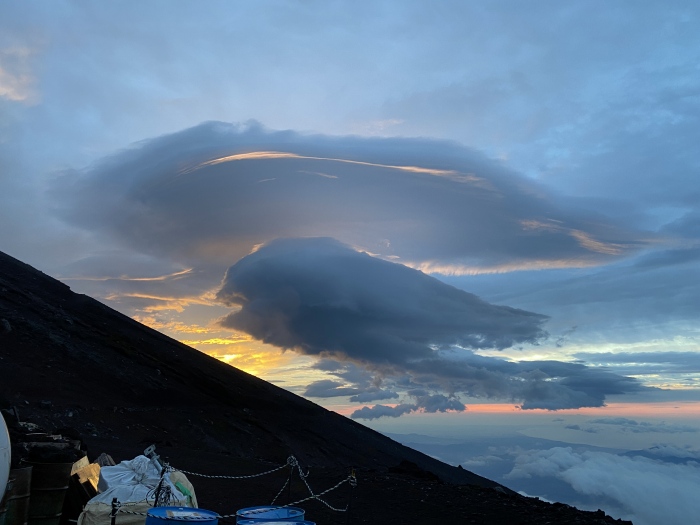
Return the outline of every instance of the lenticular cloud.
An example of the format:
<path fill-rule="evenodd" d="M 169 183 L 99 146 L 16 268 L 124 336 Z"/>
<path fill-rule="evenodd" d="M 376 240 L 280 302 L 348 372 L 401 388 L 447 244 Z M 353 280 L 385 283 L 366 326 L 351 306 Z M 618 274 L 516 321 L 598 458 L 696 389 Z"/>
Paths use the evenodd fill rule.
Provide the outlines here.
<path fill-rule="evenodd" d="M 224 326 L 244 331 L 267 343 L 313 355 L 329 354 L 374 364 L 402 364 L 435 356 L 435 347 L 496 348 L 503 349 L 517 343 L 534 343 L 546 335 L 542 327 L 545 316 L 505 306 L 492 305 L 472 294 L 452 287 L 417 270 L 375 258 L 328 238 L 277 239 L 229 268 L 218 297 L 225 304 L 242 307 L 222 320 Z"/>
<path fill-rule="evenodd" d="M 248 254 L 253 246 L 282 237 L 330 236 L 388 258 L 433 272 L 465 272 L 522 268 L 578 267 L 602 264 L 637 251 L 642 241 L 639 234 L 595 214 L 562 210 L 556 196 L 548 194 L 543 187 L 474 150 L 451 143 L 427 139 L 335 137 L 266 130 L 257 124 L 237 125 L 211 121 L 186 130 L 144 141 L 105 159 L 83 171 L 68 171 L 56 182 L 56 210 L 62 218 L 132 250 L 197 267 L 234 261 Z"/>
<path fill-rule="evenodd" d="M 276 346 L 323 358 L 321 369 L 338 380 L 322 380 L 309 385 L 306 394 L 311 397 L 351 396 L 354 401 L 396 400 L 396 406 L 378 405 L 357 410 L 352 418 L 396 417 L 414 411 L 461 411 L 466 408 L 458 395 L 505 399 L 520 402 L 523 409 L 560 409 L 603 405 L 607 394 L 639 390 L 638 381 L 602 370 L 590 369 L 581 364 L 550 361 L 515 362 L 476 354 L 479 349 L 502 349 L 519 344 L 536 344 L 548 336 L 543 327 L 547 316 L 505 306 L 493 305 L 468 292 L 453 287 L 413 269 L 370 256 L 330 238 L 288 238 L 267 243 L 229 268 L 216 298 L 236 310 L 219 321 L 223 326 L 246 332 L 257 339 Z"/>

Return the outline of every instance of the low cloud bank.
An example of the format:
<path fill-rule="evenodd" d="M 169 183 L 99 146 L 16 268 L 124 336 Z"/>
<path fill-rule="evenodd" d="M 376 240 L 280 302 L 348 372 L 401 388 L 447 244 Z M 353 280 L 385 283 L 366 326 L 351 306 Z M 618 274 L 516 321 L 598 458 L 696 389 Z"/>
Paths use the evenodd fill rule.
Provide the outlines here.
<path fill-rule="evenodd" d="M 505 479 L 541 477 L 551 477 L 566 482 L 577 492 L 584 495 L 611 499 L 618 503 L 621 509 L 619 517 L 630 519 L 637 525 L 684 525 L 700 514 L 700 501 L 697 496 L 697 491 L 700 486 L 700 463 L 692 461 L 685 464 L 675 464 L 639 456 L 622 456 L 599 452 L 588 452 L 576 453 L 569 447 L 558 447 L 547 450 L 533 451 L 518 456 L 514 467 Z"/>
<path fill-rule="evenodd" d="M 700 427 L 675 423 L 637 421 L 632 419 L 621 417 L 594 418 L 587 422 L 592 425 L 608 425 L 617 426 L 622 432 L 641 433 L 680 433 L 689 432 L 691 433 L 700 432 Z"/>

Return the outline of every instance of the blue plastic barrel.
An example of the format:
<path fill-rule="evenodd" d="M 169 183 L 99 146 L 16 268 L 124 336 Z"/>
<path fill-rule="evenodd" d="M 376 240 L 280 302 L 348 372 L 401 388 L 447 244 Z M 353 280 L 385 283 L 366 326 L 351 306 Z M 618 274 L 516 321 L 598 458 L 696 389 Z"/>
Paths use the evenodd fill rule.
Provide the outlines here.
<path fill-rule="evenodd" d="M 289 525 L 290 523 L 294 523 L 294 525 L 316 525 L 316 522 L 304 521 L 296 521 L 292 522 L 288 521 L 267 521 L 263 522 L 256 520 L 247 519 L 237 520 L 237 525 L 258 525 L 262 523 L 264 525 Z"/>
<path fill-rule="evenodd" d="M 246 520 L 247 523 L 266 523 L 269 525 L 270 522 L 304 522 L 304 516 L 305 512 L 302 508 L 292 507 L 260 506 L 256 507 L 249 507 L 238 510 L 236 514 L 237 518 L 237 524 L 241 524 L 242 520 Z"/>
<path fill-rule="evenodd" d="M 155 507 L 148 510 L 145 525 L 196 525 L 218 525 L 218 521 L 217 514 L 211 511 L 197 508 L 183 507 Z"/>

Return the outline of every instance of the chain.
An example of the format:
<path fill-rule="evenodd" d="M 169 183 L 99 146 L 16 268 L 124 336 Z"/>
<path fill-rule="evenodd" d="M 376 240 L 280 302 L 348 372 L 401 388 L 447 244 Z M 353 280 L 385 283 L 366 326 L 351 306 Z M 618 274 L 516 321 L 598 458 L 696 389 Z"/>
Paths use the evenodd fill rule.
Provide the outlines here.
<path fill-rule="evenodd" d="M 327 506 L 331 510 L 338 512 L 346 512 L 349 508 L 339 509 L 332 506 L 320 498 L 322 496 L 331 492 L 349 481 L 352 487 L 356 486 L 356 479 L 354 473 L 339 482 L 334 486 L 318 494 L 314 494 L 308 484 L 307 485 L 312 495 L 310 496 L 282 506 L 279 508 L 292 507 L 310 500 L 315 499 Z M 231 518 L 239 516 L 238 513 L 224 515 L 204 516 L 200 517 L 194 516 L 172 517 L 160 516 L 139 512 L 129 511 L 122 508 L 121 504 L 118 504 L 117 511 L 122 513 L 149 517 L 167 520 L 170 519 L 178 519 L 184 521 L 203 521 L 210 520 L 214 518 L 219 519 Z M 266 512 L 270 509 L 261 509 L 257 510 L 248 510 L 245 515 Z"/>
<path fill-rule="evenodd" d="M 189 475 L 207 478 L 212 479 L 248 479 L 262 476 L 276 472 L 282 469 L 287 467 L 291 458 L 294 458 L 294 462 L 297 459 L 291 456 L 287 463 L 273 469 L 258 474 L 238 476 L 222 475 L 209 475 L 191 472 L 186 470 L 174 468 L 170 467 L 170 471 L 177 471 Z"/>
<path fill-rule="evenodd" d="M 167 466 L 167 472 L 177 471 L 189 475 L 213 479 L 247 479 L 266 475 L 280 470 L 288 466 L 292 469 L 297 468 L 300 477 L 311 495 L 305 498 L 281 506 L 280 508 L 291 507 L 315 499 L 330 509 L 337 512 L 347 512 L 349 505 L 342 509 L 334 507 L 320 498 L 348 482 L 353 489 L 358 485 L 354 469 L 348 477 L 342 480 L 335 485 L 316 495 L 307 480 L 310 471 L 304 474 L 297 459 L 293 455 L 288 457 L 286 464 L 258 474 L 242 476 L 208 475 L 196 473 Z M 140 503 L 134 502 L 124 504 L 117 502 L 113 506 L 113 512 L 170 520 L 193 521 L 208 521 L 214 519 L 221 519 L 238 517 L 238 513 L 225 515 L 216 514 L 212 516 L 177 516 L 171 517 L 152 515 L 145 513 L 125 510 L 123 506 L 132 506 Z M 249 510 L 245 514 L 253 514 L 265 512 L 270 509 Z M 289 483 L 288 479 L 273 500 L 273 504 Z"/>
<path fill-rule="evenodd" d="M 318 494 L 314 494 L 313 491 L 304 478 L 304 481 L 311 494 L 311 496 L 305 498 L 289 504 L 284 506 L 295 506 L 299 504 L 310 500 L 315 499 L 330 509 L 336 512 L 345 512 L 348 510 L 348 506 L 342 509 L 336 508 L 331 505 L 322 499 L 320 497 L 336 489 L 345 483 L 351 481 L 352 476 L 348 476 L 348 478 L 342 480 L 334 486 Z"/>
<path fill-rule="evenodd" d="M 333 487 L 324 491 L 316 495 L 306 479 L 309 475 L 310 471 L 304 474 L 298 462 L 294 456 L 290 456 L 288 459 L 288 463 L 292 468 L 297 467 L 300 477 L 306 486 L 311 496 L 284 506 L 296 505 L 312 499 L 315 499 L 330 509 L 336 512 L 346 512 L 349 506 L 347 506 L 343 509 L 341 509 L 334 507 L 322 499 L 320 497 L 334 490 L 346 482 L 350 482 L 353 488 L 357 485 L 354 469 L 352 472 L 347 478 L 341 481 Z"/>
<path fill-rule="evenodd" d="M 277 499 L 282 493 L 289 483 L 289 479 L 287 479 L 282 487 L 277 494 L 273 499 L 270 505 L 274 505 L 274 504 Z"/>

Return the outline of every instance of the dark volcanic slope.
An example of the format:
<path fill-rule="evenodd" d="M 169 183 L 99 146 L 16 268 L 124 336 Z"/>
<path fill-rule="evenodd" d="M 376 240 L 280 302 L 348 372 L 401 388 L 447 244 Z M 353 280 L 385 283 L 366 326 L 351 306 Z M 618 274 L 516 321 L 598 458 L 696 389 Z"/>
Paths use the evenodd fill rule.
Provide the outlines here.
<path fill-rule="evenodd" d="M 134 458 L 153 442 L 175 467 L 212 473 L 237 474 L 244 463 L 255 473 L 263 463 L 282 464 L 290 454 L 324 472 L 344 473 L 347 466 L 356 466 L 366 474 L 368 485 L 378 484 L 376 490 L 364 492 L 367 501 L 384 502 L 411 496 L 382 490 L 381 484 L 399 486 L 410 478 L 410 488 L 438 483 L 419 471 L 430 471 L 449 484 L 499 487 L 496 483 L 459 468 L 455 468 L 406 447 L 355 422 L 196 351 L 130 319 L 87 296 L 73 293 L 66 285 L 0 252 L 0 407 L 17 406 L 20 417 L 51 429 L 70 427 L 80 432 L 93 457 L 103 451 L 112 454 L 117 460 Z M 508 498 L 521 524 L 526 513 L 517 510 L 521 500 L 533 509 L 532 500 L 488 489 L 491 498 Z M 447 518 L 456 510 L 438 505 L 429 514 L 441 523 L 461 522 L 466 516 Z M 414 472 L 392 473 L 388 469 L 408 460 L 420 467 Z M 579 512 L 576 523 L 602 523 L 602 516 Z M 478 524 L 498 521 L 478 521 L 479 510 L 468 504 Z M 402 523 L 412 523 L 417 511 L 413 509 Z M 410 506 L 401 505 L 390 516 L 395 517 Z M 450 485 L 439 484 L 442 490 L 458 490 Z M 462 492 L 448 497 L 467 500 Z M 225 502 L 213 497 L 210 506 Z M 203 484 L 215 496 L 217 489 Z M 223 514 L 231 508 L 213 508 Z M 206 499 L 199 488 L 201 504 Z M 261 500 L 250 505 L 269 503 Z M 481 493 L 479 501 L 488 501 Z"/>
<path fill-rule="evenodd" d="M 463 470 L 453 468 L 398 443 L 357 423 L 177 342 L 113 310 L 89 297 L 73 293 L 69 287 L 2 253 L 0 257 L 0 319 L 8 320 L 11 332 L 0 335 L 2 366 L 0 374 L 0 396 L 25 411 L 48 399 L 53 405 L 50 414 L 59 426 L 78 426 L 90 422 L 98 424 L 97 437 L 109 437 L 108 427 L 120 437 L 126 429 L 117 428 L 127 412 L 130 425 L 140 431 L 125 434 L 136 442 L 152 440 L 177 446 L 282 462 L 292 453 L 303 463 L 328 466 L 364 465 L 374 467 L 389 467 L 407 459 L 449 481 L 490 486 L 497 484 Z M 69 418 L 64 415 L 68 410 L 74 414 Z"/>

